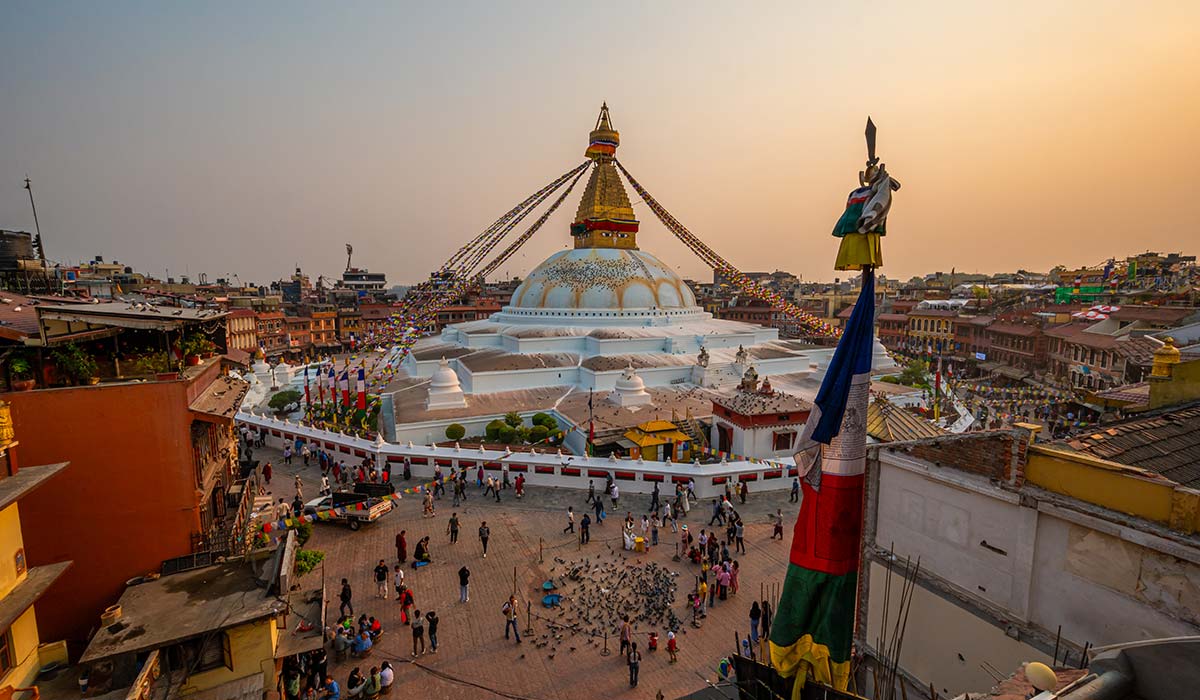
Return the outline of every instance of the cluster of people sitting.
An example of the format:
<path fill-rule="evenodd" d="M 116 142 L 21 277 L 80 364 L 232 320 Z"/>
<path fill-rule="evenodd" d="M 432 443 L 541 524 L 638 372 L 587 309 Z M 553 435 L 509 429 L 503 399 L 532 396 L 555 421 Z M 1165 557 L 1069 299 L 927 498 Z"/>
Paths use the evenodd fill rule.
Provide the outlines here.
<path fill-rule="evenodd" d="M 384 633 L 381 621 L 375 617 L 364 614 L 358 619 L 357 628 L 351 616 L 344 616 L 334 628 L 332 644 L 336 657 L 339 661 L 345 659 L 348 653 L 357 658 L 363 658 L 369 656 L 374 645 Z"/>
<path fill-rule="evenodd" d="M 385 661 L 378 667 L 370 667 L 368 674 L 363 674 L 359 667 L 355 667 L 349 675 L 344 690 L 340 687 L 332 677 L 326 679 L 322 695 L 311 697 L 323 700 L 340 700 L 354 698 L 361 698 L 365 700 L 374 700 L 379 697 L 390 693 L 394 682 L 394 672 L 389 662 Z"/>

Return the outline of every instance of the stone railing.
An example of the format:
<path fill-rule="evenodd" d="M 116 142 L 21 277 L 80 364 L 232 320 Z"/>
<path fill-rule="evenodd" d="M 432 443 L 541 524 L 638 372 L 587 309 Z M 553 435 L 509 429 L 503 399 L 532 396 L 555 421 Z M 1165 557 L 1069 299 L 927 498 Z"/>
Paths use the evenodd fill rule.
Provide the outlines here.
<path fill-rule="evenodd" d="M 601 489 L 607 475 L 611 475 L 622 491 L 629 493 L 650 493 L 656 483 L 664 497 L 672 493 L 676 483 L 685 484 L 694 479 L 696 496 L 703 498 L 723 494 L 726 483 L 748 482 L 750 491 L 789 489 L 796 472 L 791 458 L 782 458 L 769 462 L 732 461 L 713 464 L 681 463 L 577 456 L 556 451 L 513 452 L 506 450 L 387 443 L 377 436 L 373 441 L 350 435 L 315 428 L 261 414 L 241 411 L 236 418 L 239 423 L 266 430 L 267 445 L 280 448 L 288 441 L 302 440 L 354 465 L 369 457 L 379 469 L 389 464 L 393 482 L 398 482 L 405 458 L 409 460 L 415 484 L 432 476 L 437 465 L 445 471 L 466 467 L 471 478 L 479 467 L 498 474 L 506 465 L 512 478 L 523 473 L 529 485 L 586 489 L 590 479 Z"/>

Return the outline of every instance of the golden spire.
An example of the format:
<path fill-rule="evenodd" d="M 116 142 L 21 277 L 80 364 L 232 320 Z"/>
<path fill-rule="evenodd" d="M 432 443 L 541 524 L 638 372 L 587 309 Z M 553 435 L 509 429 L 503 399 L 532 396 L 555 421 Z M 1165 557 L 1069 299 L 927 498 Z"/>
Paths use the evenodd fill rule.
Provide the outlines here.
<path fill-rule="evenodd" d="M 575 248 L 610 248 L 637 249 L 636 236 L 638 224 L 627 194 L 614 163 L 615 152 L 620 143 L 619 134 L 612 126 L 609 111 L 605 102 L 601 109 L 594 128 L 589 134 L 589 145 L 584 155 L 595 162 L 571 229 Z"/>
<path fill-rule="evenodd" d="M 1151 378 L 1156 379 L 1170 379 L 1173 373 L 1173 366 L 1181 362 L 1181 353 L 1175 345 L 1173 337 L 1164 337 L 1162 346 L 1153 352 L 1153 360 Z"/>

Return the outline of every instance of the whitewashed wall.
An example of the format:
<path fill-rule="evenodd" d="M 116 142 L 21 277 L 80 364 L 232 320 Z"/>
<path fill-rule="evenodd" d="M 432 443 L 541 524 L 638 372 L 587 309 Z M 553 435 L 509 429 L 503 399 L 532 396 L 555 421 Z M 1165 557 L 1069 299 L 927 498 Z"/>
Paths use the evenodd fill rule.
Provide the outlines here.
<path fill-rule="evenodd" d="M 268 430 L 268 444 L 281 448 L 285 441 L 303 440 L 319 443 L 327 450 L 348 462 L 370 456 L 380 466 L 389 461 L 396 466 L 407 456 L 413 461 L 414 477 L 427 478 L 432 476 L 435 462 L 441 461 L 444 466 L 476 468 L 482 461 L 489 470 L 499 471 L 501 462 L 508 462 L 512 474 L 524 472 L 530 485 L 586 489 L 588 479 L 604 479 L 604 473 L 612 473 L 622 490 L 631 493 L 651 493 L 655 483 L 660 483 L 660 490 L 669 490 L 674 479 L 694 479 L 697 496 L 704 498 L 723 494 L 724 483 L 747 479 L 751 484 L 751 492 L 790 489 L 789 470 L 793 469 L 790 459 L 778 461 L 782 464 L 752 463 L 743 461 L 704 465 L 581 457 L 555 452 L 532 454 L 450 447 L 433 447 L 416 443 L 389 444 L 380 438 L 373 441 L 314 428 L 253 413 L 241 412 L 236 416 L 239 423 Z"/>

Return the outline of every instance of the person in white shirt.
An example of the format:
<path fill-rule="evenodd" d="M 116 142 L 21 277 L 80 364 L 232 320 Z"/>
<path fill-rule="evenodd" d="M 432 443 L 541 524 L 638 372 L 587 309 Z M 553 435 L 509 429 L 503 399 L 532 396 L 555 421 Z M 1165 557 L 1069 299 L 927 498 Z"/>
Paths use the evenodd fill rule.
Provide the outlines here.
<path fill-rule="evenodd" d="M 394 681 L 394 672 L 389 662 L 384 661 L 381 666 L 380 674 L 381 686 L 386 689 L 390 687 Z"/>

